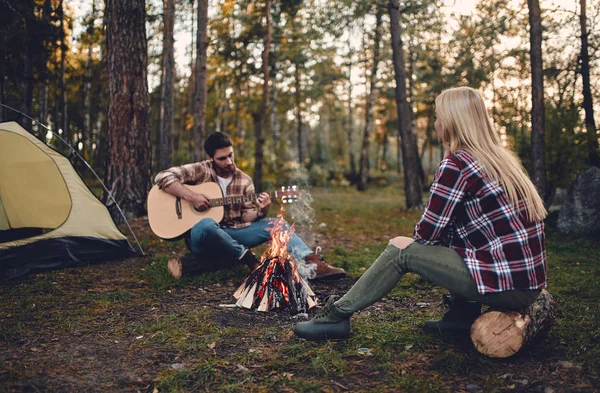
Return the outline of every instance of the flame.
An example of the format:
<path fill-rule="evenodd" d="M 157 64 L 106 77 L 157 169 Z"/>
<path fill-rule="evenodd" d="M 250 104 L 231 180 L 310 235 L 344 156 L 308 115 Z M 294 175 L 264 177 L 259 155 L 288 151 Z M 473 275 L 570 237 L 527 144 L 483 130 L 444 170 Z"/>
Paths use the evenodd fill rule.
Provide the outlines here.
<path fill-rule="evenodd" d="M 266 259 L 281 258 L 284 260 L 289 259 L 288 246 L 291 238 L 295 231 L 294 226 L 288 226 L 284 219 L 285 209 L 283 205 L 282 205 L 276 219 L 275 219 L 270 233 L 271 245 L 269 249 L 262 255 L 263 261 Z"/>

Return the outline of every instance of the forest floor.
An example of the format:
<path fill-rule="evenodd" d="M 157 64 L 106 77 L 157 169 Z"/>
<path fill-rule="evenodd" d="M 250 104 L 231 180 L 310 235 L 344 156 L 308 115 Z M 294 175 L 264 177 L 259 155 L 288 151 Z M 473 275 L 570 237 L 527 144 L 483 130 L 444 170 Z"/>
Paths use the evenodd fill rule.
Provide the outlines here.
<path fill-rule="evenodd" d="M 549 333 L 511 358 L 499 360 L 484 357 L 477 352 L 466 335 L 431 334 L 422 329 L 423 321 L 443 315 L 441 295 L 445 292 L 410 274 L 405 276 L 390 295 L 352 318 L 354 335 L 349 340 L 312 342 L 296 338 L 292 331 L 296 321 L 305 319 L 285 311 L 262 313 L 233 307 L 232 294 L 249 273 L 245 266 L 176 280 L 169 276 L 166 266 L 169 256 L 184 251 L 183 243 L 157 240 L 143 217 L 132 224 L 147 256 L 30 275 L 16 280 L 0 282 L 0 392 L 403 392 L 600 392 L 600 249 L 598 238 L 567 238 L 556 234 L 548 224 L 549 291 L 558 300 L 558 321 Z M 309 233 L 316 235 L 310 242 L 321 246 L 327 262 L 347 269 L 349 276 L 341 280 L 309 282 L 322 305 L 329 295 L 343 294 L 384 249 L 389 238 L 399 235 L 409 236 L 421 212 L 403 210 L 403 196 L 390 186 L 359 193 L 350 189 L 311 189 L 316 220 Z"/>

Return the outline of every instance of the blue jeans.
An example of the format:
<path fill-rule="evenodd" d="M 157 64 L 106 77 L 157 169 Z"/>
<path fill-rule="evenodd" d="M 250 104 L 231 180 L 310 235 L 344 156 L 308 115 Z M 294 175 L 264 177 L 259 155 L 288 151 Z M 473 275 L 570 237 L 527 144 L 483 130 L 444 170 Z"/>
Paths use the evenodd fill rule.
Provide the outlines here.
<path fill-rule="evenodd" d="M 497 293 L 479 294 L 475 280 L 472 277 L 462 257 L 455 251 L 447 247 L 437 246 L 429 246 L 413 243 L 404 249 L 400 249 L 390 243 L 378 258 L 343 297 L 334 303 L 341 311 L 349 315 L 373 304 L 392 291 L 404 274 L 409 272 L 417 274 L 434 284 L 448 289 L 451 294 L 469 300 L 499 308 L 519 310 L 531 304 L 537 297 L 541 290 L 511 290 Z"/>
<path fill-rule="evenodd" d="M 248 226 L 244 228 L 223 228 L 215 221 L 209 218 L 205 218 L 195 224 L 191 231 L 189 241 L 186 243 L 192 252 L 204 258 L 216 260 L 223 260 L 234 261 L 240 258 L 245 250 L 255 247 L 266 242 L 270 237 L 270 232 L 273 222 L 277 219 L 271 218 L 253 222 Z M 292 256 L 298 260 L 302 260 L 313 252 L 295 232 L 291 238 L 288 247 L 288 251 Z"/>

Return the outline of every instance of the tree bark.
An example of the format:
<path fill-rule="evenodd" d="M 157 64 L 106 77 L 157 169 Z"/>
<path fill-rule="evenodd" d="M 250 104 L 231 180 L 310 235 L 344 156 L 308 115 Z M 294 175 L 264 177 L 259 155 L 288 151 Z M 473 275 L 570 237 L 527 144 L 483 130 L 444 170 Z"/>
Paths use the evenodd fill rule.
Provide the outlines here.
<path fill-rule="evenodd" d="M 61 47 L 60 70 L 60 78 L 61 94 L 60 98 L 61 112 L 61 126 L 63 133 L 63 138 L 70 144 L 74 142 L 68 138 L 70 138 L 68 126 L 67 100 L 66 83 L 66 53 L 67 49 L 66 42 L 66 36 L 64 24 L 64 2 L 61 0 L 59 4 L 60 27 Z"/>
<path fill-rule="evenodd" d="M 407 76 L 406 71 L 406 63 L 401 39 L 399 15 L 399 0 L 390 0 L 388 6 L 388 10 L 390 17 L 390 29 L 392 38 L 393 60 L 396 85 L 395 90 L 398 121 L 398 134 L 402 141 L 401 146 L 404 171 L 404 182 L 407 208 L 417 208 L 422 206 L 420 174 L 420 165 L 415 137 L 411 129 L 411 115 L 409 106 L 407 101 L 406 80 Z"/>
<path fill-rule="evenodd" d="M 208 35 L 207 37 L 208 15 L 208 0 L 198 0 L 198 16 L 196 48 L 196 59 L 194 72 L 195 76 L 193 107 L 192 111 L 194 120 L 192 132 L 194 143 L 194 159 L 200 162 L 204 157 L 203 144 L 206 137 L 206 107 L 207 87 L 206 83 L 207 71 L 206 67 L 207 61 Z"/>
<path fill-rule="evenodd" d="M 87 32 L 89 41 L 88 46 L 88 53 L 85 72 L 83 88 L 84 104 L 84 126 L 82 132 L 82 137 L 83 153 L 84 159 L 88 160 L 88 153 L 90 148 L 89 143 L 92 134 L 91 123 L 91 84 L 92 80 L 93 46 L 94 24 L 95 20 L 95 0 L 92 0 L 92 9 L 88 25 Z"/>
<path fill-rule="evenodd" d="M 147 80 L 147 44 L 145 24 L 145 0 L 106 0 L 106 32 L 108 83 L 108 127 L 105 182 L 113 197 L 128 217 L 145 215 L 145 202 L 150 185 L 151 167 L 150 127 L 150 103 Z M 118 222 L 122 221 L 113 202 L 106 193 L 103 197 L 114 219 Z"/>
<path fill-rule="evenodd" d="M 301 78 L 300 65 L 296 63 L 295 68 L 295 91 L 294 93 L 296 109 L 296 123 L 298 151 L 298 161 L 301 167 L 305 165 L 306 154 L 304 148 L 303 124 L 301 108 Z"/>
<path fill-rule="evenodd" d="M 505 358 L 513 355 L 535 338 L 549 329 L 554 322 L 556 311 L 556 302 L 546 290 L 542 290 L 539 297 L 528 307 L 521 312 L 491 310 L 481 315 L 474 323 L 471 328 L 471 339 L 476 349 L 484 355 L 495 358 Z"/>
<path fill-rule="evenodd" d="M 264 14 L 266 22 L 265 30 L 264 47 L 262 55 L 262 70 L 264 79 L 263 83 L 262 102 L 261 107 L 258 112 L 253 115 L 255 119 L 255 136 L 256 140 L 255 151 L 255 169 L 253 179 L 254 185 L 257 192 L 262 191 L 263 167 L 263 153 L 265 139 L 263 130 L 266 116 L 268 115 L 269 103 L 269 67 L 270 49 L 272 37 L 271 8 L 272 0 L 266 0 Z"/>
<path fill-rule="evenodd" d="M 175 66 L 174 51 L 174 36 L 175 4 L 174 0 L 163 0 L 163 40 L 161 93 L 159 118 L 159 127 L 158 164 L 161 169 L 172 167 L 173 141 L 173 120 L 174 90 L 174 70 Z"/>
<path fill-rule="evenodd" d="M 359 165 L 359 180 L 356 187 L 360 191 L 365 191 L 367 187 L 368 174 L 369 168 L 369 148 L 370 136 L 373 130 L 374 116 L 375 95 L 377 79 L 377 75 L 380 53 L 380 45 L 382 34 L 382 13 L 379 7 L 376 12 L 375 38 L 374 40 L 373 63 L 371 73 L 369 80 L 369 93 L 367 98 L 365 120 Z"/>
<path fill-rule="evenodd" d="M 600 158 L 598 138 L 594 116 L 593 100 L 590 83 L 590 65 L 588 49 L 588 36 L 587 27 L 586 4 L 586 0 L 580 0 L 581 11 L 580 15 L 581 37 L 581 51 L 580 55 L 581 67 L 581 71 L 583 83 L 583 107 L 585 111 L 585 123 L 588 140 L 588 160 L 590 165 L 600 167 Z"/>
<path fill-rule="evenodd" d="M 532 121 L 531 144 L 531 174 L 533 182 L 539 193 L 544 199 L 546 188 L 545 159 L 545 117 L 544 98 L 543 75 L 542 42 L 542 31 L 541 14 L 539 0 L 528 0 L 530 32 L 530 58 L 532 78 L 532 110 L 531 115 Z"/>

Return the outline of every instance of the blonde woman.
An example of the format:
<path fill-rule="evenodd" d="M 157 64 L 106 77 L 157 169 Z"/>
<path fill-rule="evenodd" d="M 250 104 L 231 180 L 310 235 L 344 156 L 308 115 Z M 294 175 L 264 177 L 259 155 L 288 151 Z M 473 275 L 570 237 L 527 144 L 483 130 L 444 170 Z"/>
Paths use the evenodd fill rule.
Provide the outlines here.
<path fill-rule="evenodd" d="M 431 194 L 423 215 L 415 227 L 414 238 L 398 237 L 392 239 L 385 250 L 345 296 L 338 300 L 330 299 L 322 311 L 310 321 L 298 323 L 295 328 L 296 335 L 307 339 L 346 338 L 350 333 L 350 315 L 374 303 L 390 292 L 405 273 L 410 272 L 418 274 L 427 280 L 449 290 L 449 310 L 441 321 L 427 321 L 424 328 L 435 330 L 468 329 L 480 313 L 482 304 L 503 308 L 518 310 L 532 303 L 546 284 L 546 264 L 543 220 L 547 213 L 540 197 L 516 156 L 502 144 L 490 121 L 481 94 L 467 86 L 445 90 L 436 99 L 436 113 L 435 130 L 446 151 L 431 187 Z"/>

